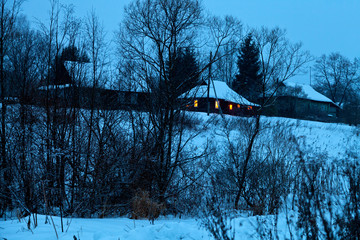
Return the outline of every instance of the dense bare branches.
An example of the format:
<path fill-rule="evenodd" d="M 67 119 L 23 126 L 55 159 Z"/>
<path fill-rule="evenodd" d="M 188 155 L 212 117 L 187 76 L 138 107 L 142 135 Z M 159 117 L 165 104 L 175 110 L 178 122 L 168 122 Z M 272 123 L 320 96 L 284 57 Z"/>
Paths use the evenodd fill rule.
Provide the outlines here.
<path fill-rule="evenodd" d="M 359 60 L 355 59 L 351 61 L 339 53 L 332 53 L 329 55 L 324 55 L 319 58 L 316 62 L 315 67 L 315 78 L 317 82 L 317 87 L 323 92 L 332 100 L 340 105 L 342 104 L 352 89 L 356 82 L 359 78 Z"/>
<path fill-rule="evenodd" d="M 0 3 L 0 71 L 0 91 L 1 113 L 1 130 L 0 141 L 1 139 L 0 180 L 1 184 L 0 187 L 6 198 L 2 198 L 0 202 L 0 215 L 2 215 L 1 211 L 6 209 L 9 202 L 11 202 L 8 187 L 11 182 L 11 176 L 10 167 L 11 163 L 7 157 L 6 146 L 7 148 L 7 124 L 6 120 L 7 110 L 7 105 L 5 101 L 4 101 L 8 95 L 7 90 L 9 85 L 6 82 L 6 78 L 5 57 L 8 52 L 10 43 L 9 41 L 14 31 L 14 26 L 18 15 L 20 10 L 20 7 L 23 1 L 21 0 L 16 0 L 9 2 L 6 0 L 1 0 Z"/>
<path fill-rule="evenodd" d="M 163 213 L 195 213 L 206 204 L 208 227 L 217 238 L 233 236 L 234 230 L 228 227 L 229 219 L 223 212 L 246 211 L 255 215 L 277 214 L 285 199 L 292 193 L 294 210 L 301 203 L 299 213 L 312 217 L 308 211 L 302 212 L 310 201 L 314 201 L 310 207 L 321 213 L 318 208 L 323 208 L 323 216 L 317 215 L 324 225 L 328 225 L 326 217 L 326 190 L 321 180 L 332 181 L 323 167 L 309 168 L 305 163 L 312 158 L 302 154 L 299 141 L 304 135 L 296 133 L 299 138 L 295 139 L 290 123 L 282 125 L 259 115 L 253 118 L 207 117 L 183 110 L 186 105 L 177 97 L 186 92 L 181 86 L 193 78 L 196 84 L 213 77 L 231 82 L 234 76 L 235 55 L 243 36 L 242 23 L 231 16 L 221 17 L 205 16 L 198 0 L 138 0 L 126 6 L 124 19 L 117 35 L 117 74 L 111 71 L 110 45 L 100 20 L 93 10 L 83 21 L 75 16 L 74 7 L 61 5 L 58 0 L 50 0 L 51 8 L 48 25 L 42 24 L 38 33 L 22 18 L 16 18 L 20 1 L 4 6 L 11 1 L 0 1 L 3 10 L 0 20 L 1 114 L 0 215 L 17 207 L 23 216 L 35 212 L 48 214 L 89 217 L 93 216 L 126 215 L 133 211 L 133 217 L 147 217 L 152 219 Z M 304 70 L 304 66 L 312 59 L 299 43 L 292 43 L 287 39 L 285 31 L 278 28 L 270 29 L 264 27 L 253 31 L 254 44 L 260 51 L 263 105 L 275 94 L 279 85 Z M 318 79 L 336 101 L 344 102 L 358 75 L 358 61 L 351 62 L 337 53 L 319 59 L 317 63 Z M 346 179 L 348 197 L 342 199 L 350 204 L 341 220 L 345 230 L 340 234 L 358 234 L 359 208 L 359 170 L 357 165 L 330 176 Z M 116 107 L 121 106 L 122 110 L 109 110 L 98 102 L 112 95 Z M 190 73 L 183 74 L 187 68 L 178 68 L 185 63 L 185 54 L 192 67 Z M 113 78 L 119 78 L 118 89 L 108 89 Z M 44 102 L 33 102 L 33 97 L 41 94 Z M 7 101 L 12 94 L 18 98 L 10 106 Z M 316 199 L 311 195 L 310 188 L 318 188 Z M 217 64 L 213 75 L 206 70 Z M 328 159 L 325 153 L 317 158 Z M 336 191 L 331 197 L 341 196 Z"/>
<path fill-rule="evenodd" d="M 301 49 L 301 43 L 291 43 L 286 37 L 286 31 L 278 28 L 270 29 L 263 27 L 260 29 L 254 31 L 253 35 L 259 49 L 261 64 L 262 62 L 261 74 L 263 78 L 262 85 L 263 99 L 272 97 L 281 83 L 302 72 L 306 63 L 310 62 L 312 58 L 308 52 Z M 262 104 L 266 104 L 266 100 L 265 102 Z"/>

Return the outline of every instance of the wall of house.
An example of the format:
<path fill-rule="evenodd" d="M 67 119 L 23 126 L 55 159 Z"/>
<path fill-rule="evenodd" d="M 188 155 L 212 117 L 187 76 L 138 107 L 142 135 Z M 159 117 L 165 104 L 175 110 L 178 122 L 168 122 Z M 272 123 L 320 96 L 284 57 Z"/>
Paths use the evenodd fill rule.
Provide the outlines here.
<path fill-rule="evenodd" d="M 276 98 L 273 102 L 272 106 L 266 108 L 264 112 L 265 115 L 275 116 L 279 116 L 304 119 L 323 120 L 328 121 L 331 117 L 335 118 L 337 115 L 337 108 L 331 104 L 326 102 L 320 102 L 289 96 L 282 96 Z"/>
<path fill-rule="evenodd" d="M 220 113 L 238 116 L 252 116 L 256 115 L 256 111 L 258 110 L 251 106 L 252 107 L 245 105 L 240 105 L 236 103 L 231 102 L 220 99 L 219 102 L 219 108 L 215 108 L 215 103 L 216 99 L 212 98 L 209 99 L 210 107 L 210 113 Z M 198 98 L 200 99 L 196 99 L 188 100 L 186 104 L 186 109 L 190 111 L 205 112 L 209 111 L 208 110 L 208 103 L 207 98 Z M 194 106 L 195 100 L 197 100 L 197 107 Z M 232 109 L 230 109 L 230 105 L 232 105 Z"/>

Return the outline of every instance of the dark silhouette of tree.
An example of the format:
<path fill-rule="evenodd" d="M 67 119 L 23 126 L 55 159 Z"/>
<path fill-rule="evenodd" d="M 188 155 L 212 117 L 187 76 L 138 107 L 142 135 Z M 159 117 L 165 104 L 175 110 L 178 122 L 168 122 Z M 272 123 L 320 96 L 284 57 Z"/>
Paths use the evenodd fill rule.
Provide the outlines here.
<path fill-rule="evenodd" d="M 65 61 L 72 61 L 89 63 L 91 61 L 85 52 L 81 52 L 76 46 L 73 46 L 71 45 L 64 48 L 61 54 L 60 60 L 64 62 Z"/>
<path fill-rule="evenodd" d="M 206 25 L 203 17 L 200 2 L 196 0 L 176 0 L 172 1 L 148 0 L 144 1 L 135 1 L 125 8 L 125 17 L 119 33 L 119 51 L 122 59 L 131 60 L 135 67 L 131 69 L 132 73 L 137 75 L 136 80 L 143 89 L 151 93 L 148 100 L 143 102 L 149 113 L 149 117 L 146 119 L 140 116 L 139 122 L 143 122 L 142 126 L 150 126 L 139 133 L 146 137 L 143 146 L 145 150 L 141 160 L 144 167 L 149 165 L 152 169 L 144 169 L 144 173 L 154 179 L 148 179 L 149 189 L 141 189 L 149 192 L 151 198 L 161 203 L 171 203 L 171 198 L 181 193 L 186 186 L 181 187 L 177 182 L 178 173 L 185 170 L 199 156 L 194 156 L 189 160 L 183 148 L 194 135 L 185 136 L 185 120 L 189 116 L 179 109 L 179 101 L 175 96 L 192 87 L 193 80 L 191 67 L 196 69 L 195 64 L 180 64 L 184 62 L 194 62 L 190 48 L 186 54 L 186 47 L 191 46 L 197 40 L 200 26 L 209 27 L 209 41 L 213 50 L 211 58 L 201 68 L 196 75 L 203 73 L 213 63 L 222 57 L 218 50 L 237 34 L 241 29 L 239 22 L 230 17 L 222 19 L 216 18 L 206 19 Z M 194 183 L 193 178 L 185 183 L 188 187 Z M 187 171 L 185 176 L 190 176 Z"/>
<path fill-rule="evenodd" d="M 272 100 L 282 83 L 295 76 L 306 71 L 306 64 L 313 60 L 313 59 L 308 51 L 302 51 L 302 43 L 293 43 L 288 40 L 286 36 L 286 31 L 279 28 L 270 29 L 270 28 L 263 27 L 252 32 L 253 37 L 259 50 L 259 57 L 261 65 L 261 100 L 258 102 L 264 107 L 270 106 L 272 104 Z"/>
<path fill-rule="evenodd" d="M 184 48 L 179 48 L 174 58 L 174 62 L 171 68 L 167 63 L 167 69 L 169 77 L 169 82 L 172 94 L 176 97 L 196 86 L 199 84 L 199 66 L 196 59 L 194 51 L 189 47 Z"/>
<path fill-rule="evenodd" d="M 16 0 L 9 2 L 5 0 L 1 0 L 0 3 L 0 73 L 0 91 L 1 113 L 0 123 L 1 127 L 0 136 L 0 192 L 2 193 L 0 199 L 0 218 L 11 204 L 10 191 L 9 187 L 12 181 L 11 170 L 11 162 L 6 151 L 7 147 L 7 132 L 8 130 L 6 116 L 7 118 L 7 98 L 8 93 L 7 89 L 9 88 L 6 83 L 7 75 L 6 63 L 7 59 L 6 55 L 8 54 L 10 42 L 10 38 L 14 31 L 14 25 L 20 10 L 21 5 L 23 1 L 21 0 Z"/>
<path fill-rule="evenodd" d="M 84 51 L 80 51 L 76 46 L 71 46 L 71 45 L 64 48 L 61 53 L 59 57 L 55 57 L 55 64 L 56 66 L 51 70 L 55 71 L 51 74 L 53 74 L 53 84 L 56 85 L 72 84 L 73 82 L 71 79 L 69 74 L 65 66 L 65 62 L 68 61 L 83 63 L 89 63 L 90 61 L 89 57 L 87 55 Z"/>
<path fill-rule="evenodd" d="M 250 33 L 245 39 L 241 45 L 238 58 L 237 67 L 238 65 L 239 74 L 237 74 L 235 79 L 232 85 L 234 90 L 245 97 L 251 100 L 256 100 L 259 96 L 261 92 L 261 77 L 260 68 L 261 64 L 259 58 L 259 51 Z"/>
<path fill-rule="evenodd" d="M 174 74 L 181 70 L 179 64 L 178 50 L 191 44 L 196 35 L 196 28 L 200 23 L 202 19 L 200 2 L 193 0 L 181 0 L 169 1 L 152 0 L 148 1 L 135 1 L 125 8 L 125 18 L 119 40 L 120 46 L 125 58 L 138 60 L 139 67 L 135 67 L 133 71 L 141 71 L 140 75 L 151 92 L 150 100 L 146 103 L 149 111 L 150 129 L 142 134 L 148 134 L 150 141 L 146 144 L 147 152 L 142 161 L 145 165 L 146 161 L 151 161 L 151 169 L 144 170 L 155 172 L 152 187 L 144 190 L 151 192 L 151 197 L 164 204 L 168 197 L 180 190 L 173 185 L 179 167 L 186 164 L 181 153 L 183 144 L 182 136 L 183 128 L 175 126 L 175 120 L 184 118 L 183 113 L 177 110 L 177 100 L 174 96 L 179 93 L 172 91 L 177 88 L 178 84 L 173 84 L 183 78 L 175 79 Z"/>
<path fill-rule="evenodd" d="M 347 58 L 339 53 L 332 53 L 328 55 L 322 55 L 316 62 L 314 67 L 315 69 L 315 78 L 316 82 L 315 89 L 323 93 L 333 101 L 341 105 L 345 101 L 346 103 L 348 97 L 350 96 L 351 90 L 356 83 L 359 76 L 359 60 L 355 58 L 352 62 Z M 352 96 L 349 98 L 353 98 Z"/>

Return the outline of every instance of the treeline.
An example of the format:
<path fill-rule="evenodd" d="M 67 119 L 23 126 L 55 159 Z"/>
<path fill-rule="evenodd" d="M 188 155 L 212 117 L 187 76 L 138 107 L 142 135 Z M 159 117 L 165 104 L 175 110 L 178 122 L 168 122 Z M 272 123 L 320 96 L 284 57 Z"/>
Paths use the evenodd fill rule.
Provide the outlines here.
<path fill-rule="evenodd" d="M 237 78 L 236 60 L 240 44 L 250 32 L 257 46 L 260 66 L 257 70 L 260 84 L 256 91 L 264 97 L 261 106 L 267 105 L 281 83 L 304 71 L 307 64 L 313 59 L 308 52 L 302 50 L 300 43 L 291 43 L 286 37 L 286 32 L 278 28 L 245 29 L 239 21 L 232 17 L 206 16 L 200 3 L 195 0 L 171 1 L 153 0 L 132 2 L 125 9 L 122 23 L 111 44 L 108 40 L 99 19 L 93 11 L 84 19 L 78 18 L 71 6 L 63 6 L 56 0 L 51 1 L 49 21 L 33 28 L 19 12 L 21 1 L 8 2 L 1 0 L 0 33 L 1 146 L 0 217 L 16 211 L 19 217 L 38 213 L 63 216 L 98 217 L 129 214 L 133 217 L 154 219 L 160 214 L 203 214 L 213 216 L 218 205 L 223 209 L 248 210 L 255 214 L 274 214 L 283 206 L 285 197 L 294 192 L 296 201 L 300 201 L 302 184 L 307 184 L 307 164 L 304 172 L 301 144 L 280 125 L 268 133 L 268 126 L 260 120 L 260 113 L 256 118 L 219 122 L 225 142 L 219 143 L 209 140 L 202 142 L 201 146 L 196 145 L 197 137 L 208 128 L 195 115 L 179 110 L 177 96 L 199 83 L 213 79 L 221 79 L 230 83 Z M 100 109 L 96 104 L 97 88 L 110 88 L 150 92 L 150 98 L 143 104 L 147 111 L 112 111 Z M 75 84 L 79 87 L 86 86 L 89 91 L 88 109 L 79 109 L 76 103 L 80 94 L 74 90 L 64 90 L 66 84 Z M 44 93 L 42 107 L 31 104 L 40 86 Z M 64 99 L 68 101 L 66 109 L 63 104 Z"/>

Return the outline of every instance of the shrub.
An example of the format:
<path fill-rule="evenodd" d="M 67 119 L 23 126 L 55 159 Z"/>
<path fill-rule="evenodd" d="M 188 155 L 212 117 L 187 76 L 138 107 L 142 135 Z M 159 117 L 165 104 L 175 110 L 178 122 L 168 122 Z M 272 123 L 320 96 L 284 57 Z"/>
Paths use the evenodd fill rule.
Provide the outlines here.
<path fill-rule="evenodd" d="M 165 206 L 163 203 L 159 203 L 150 198 L 149 193 L 149 192 L 142 190 L 138 190 L 132 200 L 132 214 L 131 218 L 135 219 L 144 218 L 149 219 L 153 224 L 154 219 L 158 218 L 165 208 Z"/>

